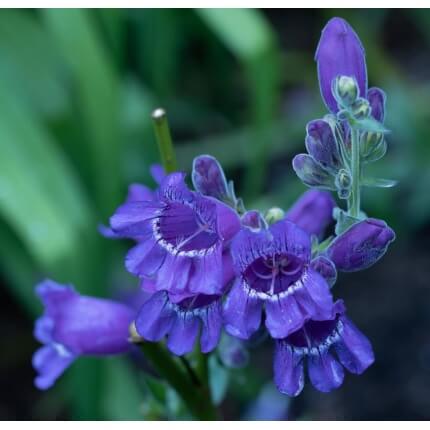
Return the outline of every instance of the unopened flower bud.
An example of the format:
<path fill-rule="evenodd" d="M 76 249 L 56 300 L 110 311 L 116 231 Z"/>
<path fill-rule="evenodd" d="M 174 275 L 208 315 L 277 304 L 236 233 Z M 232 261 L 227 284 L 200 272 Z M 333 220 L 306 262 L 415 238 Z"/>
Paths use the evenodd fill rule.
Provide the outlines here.
<path fill-rule="evenodd" d="M 344 199 L 345 199 L 349 198 L 351 190 L 352 183 L 352 179 L 350 173 L 345 169 L 340 169 L 335 179 L 335 183 L 338 193 L 339 198 Z"/>
<path fill-rule="evenodd" d="M 333 80 L 338 76 L 347 76 L 355 78 L 357 84 L 359 89 L 359 96 L 365 97 L 367 92 L 367 74 L 364 49 L 357 35 L 350 25 L 342 18 L 336 17 L 331 19 L 323 29 L 320 41 L 315 56 L 318 68 L 318 75 L 321 93 L 325 103 L 331 112 L 336 113 L 339 109 L 338 103 L 334 96 L 332 89 Z"/>
<path fill-rule="evenodd" d="M 252 230 L 258 231 L 262 229 L 263 228 L 267 227 L 267 224 L 265 220 L 262 216 L 259 211 L 255 210 L 251 210 L 246 212 L 245 212 L 241 218 L 241 224 L 251 229 Z"/>
<path fill-rule="evenodd" d="M 293 168 L 297 175 L 302 181 L 306 185 L 312 187 L 317 187 L 331 190 L 335 189 L 333 176 L 326 170 L 321 167 L 310 155 L 306 154 L 299 154 L 294 157 L 293 162 Z"/>
<path fill-rule="evenodd" d="M 358 98 L 351 106 L 351 112 L 353 115 L 355 119 L 363 119 L 368 117 L 371 113 L 371 108 L 369 103 L 366 99 L 362 98 Z"/>
<path fill-rule="evenodd" d="M 318 256 L 311 261 L 311 267 L 319 273 L 326 280 L 330 287 L 334 285 L 337 279 L 337 271 L 335 266 L 333 262 L 326 257 L 322 256 Z"/>
<path fill-rule="evenodd" d="M 209 155 L 200 155 L 193 160 L 192 180 L 195 190 L 205 195 L 210 196 L 222 201 L 228 201 L 229 192 L 227 183 L 224 172 L 219 162 L 213 157 Z"/>
<path fill-rule="evenodd" d="M 378 261 L 385 253 L 390 243 L 394 241 L 395 237 L 395 233 L 384 221 L 376 219 L 369 218 L 353 225 L 334 240 L 328 248 L 326 252 L 327 257 L 333 261 L 337 269 L 342 271 L 349 272 L 361 270 L 368 268 Z"/>
<path fill-rule="evenodd" d="M 364 162 L 372 162 L 377 160 L 384 156 L 386 151 L 386 144 L 383 133 L 371 132 L 363 133 L 360 143 L 360 155 Z"/>
<path fill-rule="evenodd" d="M 310 235 L 321 237 L 327 227 L 333 220 L 332 212 L 336 204 L 330 192 L 319 190 L 309 190 L 302 194 L 299 198 L 291 207 L 287 212 L 285 218 L 286 219 L 296 224 Z"/>
<path fill-rule="evenodd" d="M 350 106 L 357 100 L 359 93 L 358 86 L 355 77 L 345 76 L 337 76 L 333 82 L 333 86 L 332 90 L 335 97 L 339 105 L 346 108 Z"/>
<path fill-rule="evenodd" d="M 265 217 L 266 222 L 270 225 L 275 223 L 275 222 L 279 221 L 285 217 L 285 213 L 281 208 L 277 207 L 272 207 L 266 212 Z"/>
<path fill-rule="evenodd" d="M 138 333 L 135 324 L 134 320 L 133 322 L 130 323 L 129 328 L 129 341 L 132 343 L 140 343 L 144 340 L 143 339 Z"/>

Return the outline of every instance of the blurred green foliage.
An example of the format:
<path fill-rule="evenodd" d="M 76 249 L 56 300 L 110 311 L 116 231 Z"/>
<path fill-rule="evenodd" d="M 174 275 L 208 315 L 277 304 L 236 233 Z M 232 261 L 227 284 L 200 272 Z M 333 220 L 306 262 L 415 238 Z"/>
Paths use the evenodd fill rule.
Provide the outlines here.
<path fill-rule="evenodd" d="M 134 283 L 121 266 L 125 245 L 100 238 L 96 229 L 124 198 L 128 183 L 135 181 L 152 184 L 147 170 L 158 158 L 149 113 L 161 104 L 168 112 L 180 167 L 188 172 L 194 155 L 208 152 L 217 157 L 237 184 L 238 194 L 244 196 L 248 207 L 266 208 L 272 205 L 287 207 L 304 188 L 291 170 L 291 156 L 304 150 L 304 130 L 306 122 L 324 114 L 312 58 L 324 21 L 335 15 L 345 16 L 355 28 L 366 46 L 370 83 L 384 88 L 388 95 L 387 126 L 392 130 L 388 156 L 373 167 L 373 176 L 396 178 L 401 184 L 392 190 L 364 191 L 364 206 L 373 216 L 382 217 L 394 226 L 401 237 L 428 224 L 430 217 L 430 126 L 430 81 L 386 47 L 385 30 L 393 18 L 387 10 L 323 10 L 305 22 L 312 22 L 312 42 L 304 49 L 292 30 L 287 32 L 291 39 L 284 40 L 279 18 L 255 9 L 151 10 L 1 10 L 0 20 L 0 265 L 10 291 L 33 318 L 41 310 L 33 294 L 33 285 L 43 277 L 74 283 L 82 293 L 106 296 Z M 121 359 L 103 360 L 82 359 L 54 389 L 64 394 L 75 418 L 144 418 L 149 392 L 147 385 L 132 375 L 129 364 Z M 404 18 L 418 34 L 428 54 L 430 43 L 430 12 L 421 10 Z M 295 17 L 295 11 L 282 11 L 283 22 L 297 29 L 303 16 Z M 237 396 L 248 401 L 260 390 L 261 383 L 252 383 Z M 238 371 L 234 390 L 239 391 L 248 377 Z M 214 387 L 216 394 L 225 391 L 225 386 Z M 254 374 L 252 380 L 261 382 L 261 377 Z"/>

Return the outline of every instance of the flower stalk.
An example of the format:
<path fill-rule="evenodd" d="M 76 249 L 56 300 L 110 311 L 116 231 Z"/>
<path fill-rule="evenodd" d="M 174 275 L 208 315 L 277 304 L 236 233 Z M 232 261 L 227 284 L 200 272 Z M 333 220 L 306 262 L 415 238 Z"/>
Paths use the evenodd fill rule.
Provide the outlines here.
<path fill-rule="evenodd" d="M 144 341 L 140 345 L 143 352 L 146 358 L 159 373 L 177 393 L 179 395 L 189 411 L 196 419 L 208 421 L 217 419 L 217 412 L 213 405 L 207 384 L 195 384 L 170 353 L 159 343 L 149 342 Z"/>
<path fill-rule="evenodd" d="M 351 172 L 352 182 L 351 195 L 349 200 L 348 209 L 348 214 L 354 218 L 358 218 L 360 213 L 360 158 L 359 135 L 359 131 L 351 127 Z"/>
<path fill-rule="evenodd" d="M 160 154 L 162 161 L 162 163 L 166 173 L 171 173 L 177 170 L 176 156 L 174 150 L 169 127 L 167 117 L 165 110 L 161 108 L 156 108 L 152 113 L 152 117 L 155 135 Z"/>

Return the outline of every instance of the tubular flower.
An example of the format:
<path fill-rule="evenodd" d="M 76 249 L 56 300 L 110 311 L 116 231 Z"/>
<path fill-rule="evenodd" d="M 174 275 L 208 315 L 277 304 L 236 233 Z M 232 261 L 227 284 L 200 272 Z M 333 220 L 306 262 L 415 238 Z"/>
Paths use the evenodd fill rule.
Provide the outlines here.
<path fill-rule="evenodd" d="M 157 193 L 145 185 L 136 183 L 132 183 L 128 188 L 128 191 L 125 203 L 128 203 L 140 201 L 149 201 L 157 199 Z M 152 177 L 159 186 L 166 175 L 161 165 L 157 164 L 153 164 L 150 168 L 150 172 Z M 99 228 L 99 232 L 105 237 L 111 239 L 120 239 L 124 237 L 128 237 L 115 232 L 110 228 L 100 224 Z M 138 241 L 141 239 L 138 237 L 133 237 L 134 240 Z"/>
<path fill-rule="evenodd" d="M 330 20 L 323 29 L 319 44 L 315 56 L 317 63 L 319 83 L 322 97 L 328 109 L 332 112 L 337 112 L 339 109 L 338 104 L 333 94 L 332 89 L 333 81 L 339 76 L 353 77 L 356 81 L 359 91 L 358 96 L 366 97 L 367 91 L 367 73 L 364 49 L 358 36 L 349 24 L 341 18 L 335 17 Z"/>
<path fill-rule="evenodd" d="M 120 207 L 111 218 L 111 227 L 114 232 L 127 237 L 140 237 L 140 243 L 130 251 L 126 258 L 126 267 L 132 273 L 141 277 L 154 278 L 156 274 L 156 291 L 166 290 L 174 294 L 190 293 L 217 294 L 222 290 L 222 254 L 224 248 L 240 227 L 240 222 L 236 213 L 226 205 L 212 198 L 203 196 L 198 193 L 192 192 L 186 187 L 183 173 L 172 173 L 164 178 L 159 188 L 156 200 L 129 202 Z"/>
<path fill-rule="evenodd" d="M 135 314 L 132 309 L 122 304 L 108 300 L 79 295 L 72 287 L 58 284 L 50 280 L 46 280 L 36 286 L 36 293 L 46 308 L 43 316 L 36 321 L 34 335 L 44 345 L 33 354 L 33 366 L 38 374 L 35 380 L 35 385 L 40 389 L 46 389 L 52 386 L 56 380 L 73 362 L 79 355 L 94 355 L 98 356 L 116 354 L 127 352 L 131 346 L 128 340 L 129 326 Z"/>
<path fill-rule="evenodd" d="M 220 294 L 208 295 L 203 294 L 189 295 L 183 293 L 178 295 L 170 294 L 165 291 L 157 291 L 154 288 L 155 283 L 145 279 L 141 286 L 143 290 L 153 292 L 152 296 L 142 305 L 135 322 L 136 330 L 140 336 L 149 341 L 159 341 L 167 336 L 167 348 L 176 355 L 181 355 L 192 352 L 201 328 L 200 343 L 202 353 L 211 352 L 218 344 L 223 324 L 222 311 L 222 304 L 223 294 L 229 287 L 234 275 L 230 254 L 226 251 L 223 256 L 223 264 L 222 281 L 223 289 Z"/>
<path fill-rule="evenodd" d="M 306 361 L 310 381 L 317 390 L 324 392 L 328 392 L 340 386 L 344 378 L 344 368 L 355 374 L 362 374 L 374 361 L 373 351 L 369 341 L 346 316 L 343 301 L 339 300 L 334 305 L 332 317 L 324 321 L 309 320 L 300 329 L 281 340 L 276 341 L 274 360 L 274 377 L 276 385 L 281 392 L 295 397 L 302 391 L 304 384 L 304 367 Z M 337 359 L 332 353 L 336 353 Z"/>
<path fill-rule="evenodd" d="M 336 204 L 330 193 L 318 190 L 309 190 L 300 196 L 300 197 L 287 212 L 285 218 L 297 225 L 310 235 L 321 237 L 328 226 L 333 220 L 333 209 L 335 208 Z"/>
<path fill-rule="evenodd" d="M 202 353 L 208 353 L 216 347 L 220 338 L 222 327 L 222 295 L 208 295 L 200 294 L 185 298 L 181 297 L 179 302 L 174 295 L 170 295 L 165 291 L 159 291 L 153 295 L 142 307 L 136 319 L 135 324 L 138 334 L 147 340 L 157 342 L 167 336 L 167 347 L 174 354 L 181 355 L 191 352 L 201 329 L 200 344 Z"/>
<path fill-rule="evenodd" d="M 363 270 L 375 264 L 385 253 L 390 243 L 394 241 L 396 236 L 394 232 L 383 220 L 369 218 L 353 225 L 332 242 L 326 251 L 327 257 L 332 260 L 338 270 L 349 272 Z"/>
<path fill-rule="evenodd" d="M 333 304 L 328 284 L 324 278 L 310 266 L 311 248 L 310 236 L 292 222 L 283 219 L 266 229 L 256 232 L 244 227 L 235 238 L 231 247 L 232 256 L 237 278 L 225 302 L 224 315 L 227 333 L 246 340 L 260 327 L 262 310 L 264 303 L 266 316 L 265 323 L 271 336 L 275 338 L 284 338 L 302 326 L 308 318 L 325 319 L 331 315 Z"/>

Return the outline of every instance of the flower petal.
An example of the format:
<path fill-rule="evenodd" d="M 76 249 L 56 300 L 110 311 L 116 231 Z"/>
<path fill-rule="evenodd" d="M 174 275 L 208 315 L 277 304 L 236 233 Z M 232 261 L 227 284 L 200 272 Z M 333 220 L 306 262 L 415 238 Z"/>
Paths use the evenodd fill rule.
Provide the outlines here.
<path fill-rule="evenodd" d="M 209 353 L 218 345 L 220 338 L 223 324 L 222 311 L 221 299 L 220 299 L 204 309 L 202 309 L 200 313 L 200 317 L 202 321 L 202 328 L 200 341 L 201 349 L 202 353 Z"/>
<path fill-rule="evenodd" d="M 156 281 L 156 288 L 158 291 L 163 290 L 167 290 L 175 294 L 181 294 L 187 291 L 187 286 L 189 281 L 191 266 L 192 268 L 192 260 L 190 257 L 174 255 L 167 253 L 166 259 L 157 274 Z"/>
<path fill-rule="evenodd" d="M 158 244 L 154 238 L 149 239 L 141 242 L 130 250 L 127 255 L 125 261 L 125 265 L 128 271 L 133 274 L 139 276 L 153 277 L 158 271 L 165 261 L 167 253 L 165 249 Z"/>
<path fill-rule="evenodd" d="M 359 96 L 365 97 L 367 92 L 367 73 L 364 49 L 358 36 L 349 24 L 343 19 L 335 17 L 328 22 L 322 31 L 322 33 L 315 56 L 317 62 L 319 83 L 322 97 L 326 105 L 330 111 L 335 112 L 339 111 L 337 103 L 332 93 L 332 83 L 335 78 L 340 75 L 354 77 L 356 80 L 360 91 Z"/>
<path fill-rule="evenodd" d="M 159 164 L 152 164 L 150 167 L 150 172 L 152 177 L 157 184 L 161 184 L 161 183 L 166 176 L 166 174 L 164 168 Z"/>
<path fill-rule="evenodd" d="M 296 224 L 310 235 L 321 237 L 327 227 L 333 220 L 333 209 L 335 208 L 336 204 L 330 193 L 325 191 L 313 189 L 303 193 L 300 197 L 287 212 L 285 218 L 290 221 Z"/>
<path fill-rule="evenodd" d="M 333 287 L 337 279 L 337 271 L 335 266 L 333 262 L 326 257 L 320 255 L 311 261 L 310 267 L 321 275 L 327 282 L 330 287 Z"/>
<path fill-rule="evenodd" d="M 341 317 L 342 324 L 341 339 L 339 342 L 335 343 L 334 347 L 341 363 L 352 373 L 356 374 L 360 374 L 366 370 L 374 361 L 374 355 L 372 347 L 368 339 L 357 328 L 347 317 Z"/>
<path fill-rule="evenodd" d="M 306 131 L 307 132 L 305 142 L 306 148 L 309 154 L 319 164 L 326 170 L 331 171 L 335 173 L 343 166 L 340 153 L 333 132 L 329 123 L 322 119 L 318 119 L 312 121 L 307 124 Z"/>
<path fill-rule="evenodd" d="M 124 237 L 149 236 L 152 234 L 152 226 L 150 222 L 159 212 L 163 207 L 163 203 L 152 201 L 135 201 L 126 203 L 119 207 L 110 219 L 110 226 L 114 232 L 120 234 Z"/>
<path fill-rule="evenodd" d="M 313 348 L 308 358 L 308 370 L 310 379 L 314 387 L 318 390 L 324 392 L 329 392 L 337 388 L 342 384 L 344 377 L 344 371 L 342 367 L 328 350 L 321 351 Z"/>
<path fill-rule="evenodd" d="M 54 327 L 54 319 L 45 315 L 36 320 L 34 330 L 34 337 L 40 342 L 45 344 L 49 343 L 53 341 L 52 336 L 53 331 Z"/>
<path fill-rule="evenodd" d="M 274 372 L 274 380 L 277 387 L 280 392 L 294 397 L 300 394 L 304 386 L 304 374 L 303 357 L 294 348 L 282 341 L 275 341 L 274 366 L 273 364 Z"/>
<path fill-rule="evenodd" d="M 240 229 L 240 219 L 236 212 L 230 207 L 223 203 L 216 201 L 217 221 L 217 226 L 218 232 L 220 236 L 224 242 L 229 242 L 236 234 Z"/>
<path fill-rule="evenodd" d="M 149 300 L 144 303 L 135 321 L 136 330 L 140 336 L 149 341 L 159 341 L 169 332 L 175 319 L 175 315 L 171 304 L 169 303 L 167 293 L 163 291 L 160 291 L 152 296 Z"/>
<path fill-rule="evenodd" d="M 252 291 L 248 289 L 245 283 L 239 279 L 237 279 L 225 302 L 223 312 L 226 331 L 233 336 L 243 339 L 248 339 L 260 327 L 262 312 L 262 302 Z"/>
<path fill-rule="evenodd" d="M 274 242 L 273 250 L 277 253 L 288 253 L 300 258 L 303 262 L 307 262 L 310 260 L 311 252 L 311 240 L 309 235 L 303 230 L 295 224 L 288 220 L 284 219 L 270 226 L 270 231 L 273 235 L 273 244 Z"/>
<path fill-rule="evenodd" d="M 50 344 L 52 345 L 47 345 L 37 350 L 33 356 L 32 363 L 38 374 L 34 381 L 37 388 L 45 390 L 51 387 L 55 382 L 72 363 L 76 358 L 76 356 L 72 354 L 60 345 Z"/>
<path fill-rule="evenodd" d="M 273 238 L 271 234 L 268 230 L 252 231 L 247 228 L 242 228 L 234 239 L 231 245 L 231 253 L 236 272 L 238 275 L 245 271 L 252 262 L 259 257 L 262 257 L 271 252 L 273 248 Z"/>
<path fill-rule="evenodd" d="M 187 287 L 188 290 L 193 293 L 200 293 L 209 295 L 221 293 L 223 289 L 222 260 L 222 246 L 217 246 L 213 251 L 206 255 L 193 259 L 193 271 L 190 277 Z"/>
<path fill-rule="evenodd" d="M 160 187 L 158 191 L 159 196 L 164 200 L 180 202 L 190 202 L 194 200 L 192 192 L 190 191 L 185 183 L 185 174 L 180 172 L 175 172 L 165 176 L 165 177 L 160 184 Z"/>
<path fill-rule="evenodd" d="M 191 312 L 184 312 L 182 313 L 178 313 L 175 318 L 168 335 L 167 346 L 170 351 L 179 356 L 186 354 L 192 351 L 199 332 L 200 322 L 198 318 Z"/>
<path fill-rule="evenodd" d="M 293 294 L 283 294 L 273 296 L 265 302 L 265 309 L 266 317 L 265 324 L 272 338 L 282 339 L 286 337 L 297 330 L 302 327 L 306 319 L 307 315 L 303 313 L 296 300 Z"/>
<path fill-rule="evenodd" d="M 312 269 L 310 267 L 305 273 L 302 279 L 303 287 L 296 289 L 294 294 L 298 303 L 307 313 L 312 319 L 318 320 L 331 319 L 333 316 L 333 298 L 326 280 L 318 273 Z"/>
<path fill-rule="evenodd" d="M 327 257 L 334 262 L 338 270 L 349 272 L 361 270 L 368 268 L 378 261 L 385 253 L 388 247 L 395 239 L 395 233 L 383 220 L 369 218 L 353 225 L 335 239 L 326 250 Z"/>
<path fill-rule="evenodd" d="M 298 154 L 293 158 L 292 165 L 295 172 L 301 181 L 306 185 L 310 187 L 314 187 L 331 190 L 337 190 L 334 181 L 334 176 L 324 169 L 308 154 Z"/>
<path fill-rule="evenodd" d="M 192 171 L 192 180 L 195 190 L 207 196 L 210 196 L 222 201 L 226 201 L 228 198 L 228 186 L 224 172 L 219 162 L 213 157 L 209 155 L 200 155 L 194 159 Z"/>
<path fill-rule="evenodd" d="M 382 123 L 384 122 L 385 116 L 385 111 L 386 95 L 384 91 L 378 88 L 374 87 L 368 90 L 367 96 L 371 109 L 371 114 L 373 118 Z"/>

